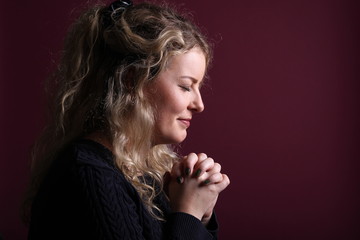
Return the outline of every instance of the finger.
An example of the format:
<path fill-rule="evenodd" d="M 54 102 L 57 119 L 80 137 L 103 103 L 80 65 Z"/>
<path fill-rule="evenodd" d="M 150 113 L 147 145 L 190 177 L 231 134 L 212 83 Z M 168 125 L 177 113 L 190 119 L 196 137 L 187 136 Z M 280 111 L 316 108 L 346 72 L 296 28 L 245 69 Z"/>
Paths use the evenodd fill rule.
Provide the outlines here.
<path fill-rule="evenodd" d="M 200 176 L 199 176 L 198 180 L 202 182 L 206 181 L 206 179 L 207 179 L 212 175 L 218 173 L 220 173 L 221 169 L 221 165 L 218 163 L 214 163 L 214 166 L 206 171 Z M 212 180 L 211 182 L 213 182 Z"/>
<path fill-rule="evenodd" d="M 171 172 L 171 178 L 174 179 L 180 184 L 183 182 L 182 171 L 182 166 L 181 162 L 175 162 L 173 165 Z"/>
<path fill-rule="evenodd" d="M 203 185 L 214 184 L 220 183 L 223 179 L 223 174 L 219 173 L 217 173 L 210 175 L 206 180 L 202 181 L 202 183 Z"/>
<path fill-rule="evenodd" d="M 199 161 L 202 161 L 206 159 L 207 158 L 209 157 L 204 153 L 199 153 L 198 156 Z"/>
<path fill-rule="evenodd" d="M 215 162 L 213 167 L 206 172 L 210 175 L 217 173 L 219 173 L 221 170 L 221 166 L 220 164 Z"/>
<path fill-rule="evenodd" d="M 226 174 L 222 174 L 223 178 L 224 179 L 220 182 L 216 184 L 214 184 L 216 187 L 219 193 L 225 189 L 230 183 L 230 181 L 227 175 Z"/>
<path fill-rule="evenodd" d="M 212 169 L 212 170 L 208 172 L 204 172 L 199 178 L 198 176 L 198 181 L 204 183 L 218 183 L 222 181 L 223 179 L 222 173 L 220 171 L 216 171 Z M 215 169 L 215 166 L 214 167 Z"/>
<path fill-rule="evenodd" d="M 195 166 L 199 164 L 208 158 L 207 154 L 203 153 L 199 153 L 198 156 L 198 160 L 194 167 L 195 168 L 196 168 Z M 201 170 L 197 172 L 195 172 L 195 176 L 196 175 L 198 174 L 200 177 Z"/>
<path fill-rule="evenodd" d="M 198 181 L 202 182 L 211 183 L 216 183 L 220 182 L 217 180 L 213 180 L 213 179 L 206 181 L 206 180 L 210 178 L 210 176 L 214 175 L 215 174 L 220 174 L 222 176 L 221 172 L 221 165 L 218 163 L 214 163 L 214 166 L 203 174 L 198 178 Z M 220 178 L 222 179 L 222 177 Z"/>
<path fill-rule="evenodd" d="M 195 167 L 196 162 L 198 162 L 198 156 L 194 153 L 190 153 L 183 161 L 183 165 L 185 174 L 186 176 L 190 176 L 193 171 L 194 165 Z"/>
<path fill-rule="evenodd" d="M 199 177 L 204 173 L 214 167 L 214 160 L 211 158 L 206 158 L 205 160 L 197 162 L 194 168 L 194 177 Z"/>

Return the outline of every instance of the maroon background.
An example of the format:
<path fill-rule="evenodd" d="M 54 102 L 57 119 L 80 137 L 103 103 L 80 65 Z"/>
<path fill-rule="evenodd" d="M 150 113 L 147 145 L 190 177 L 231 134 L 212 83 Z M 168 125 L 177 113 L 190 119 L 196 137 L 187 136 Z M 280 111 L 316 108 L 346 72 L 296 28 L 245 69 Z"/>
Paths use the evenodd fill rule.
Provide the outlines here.
<path fill-rule="evenodd" d="M 217 207 L 222 239 L 360 239 L 360 199 L 359 164 L 360 156 L 359 57 L 359 4 L 349 0 L 315 0 L 309 1 L 269 0 L 251 0 L 205 1 L 181 0 L 181 5 L 192 12 L 197 23 L 204 27 L 215 44 L 215 60 L 210 72 L 211 81 L 204 91 L 206 111 L 194 119 L 188 138 L 183 145 L 182 152 L 205 152 L 221 163 L 232 184 L 220 196 Z M 57 1 L 34 0 L 30 1 L 5 1 L 1 7 L 1 92 L 0 193 L 0 231 L 5 239 L 25 239 L 26 229 L 20 222 L 18 209 L 28 180 L 29 150 L 44 122 L 44 105 L 43 81 L 55 65 L 50 62 L 57 58 L 68 25 L 76 14 L 71 12 L 84 1 L 65 0 Z"/>

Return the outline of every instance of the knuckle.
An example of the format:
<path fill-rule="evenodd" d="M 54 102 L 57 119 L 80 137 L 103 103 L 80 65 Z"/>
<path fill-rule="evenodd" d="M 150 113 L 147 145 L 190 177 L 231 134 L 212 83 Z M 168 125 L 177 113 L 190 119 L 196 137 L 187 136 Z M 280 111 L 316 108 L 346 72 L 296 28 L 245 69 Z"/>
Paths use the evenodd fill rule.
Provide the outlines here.
<path fill-rule="evenodd" d="M 193 153 L 190 153 L 188 156 L 188 160 L 193 161 L 198 159 L 198 158 L 197 154 Z"/>
<path fill-rule="evenodd" d="M 201 166 L 202 168 L 210 166 L 211 163 L 207 160 L 206 160 L 202 162 L 198 165 Z"/>
<path fill-rule="evenodd" d="M 194 158 L 197 157 L 195 153 L 192 153 L 188 154 L 185 160 L 188 161 L 189 161 Z"/>
<path fill-rule="evenodd" d="M 219 183 L 224 180 L 222 175 L 220 174 L 219 173 L 217 180 Z"/>
<path fill-rule="evenodd" d="M 217 177 L 215 176 L 211 176 L 209 179 L 211 183 L 217 183 L 219 181 Z"/>
<path fill-rule="evenodd" d="M 220 164 L 216 162 L 214 165 L 215 169 L 220 172 L 221 169 L 221 165 Z"/>
<path fill-rule="evenodd" d="M 224 175 L 226 185 L 229 185 L 230 184 L 230 180 L 226 174 L 225 177 Z"/>
<path fill-rule="evenodd" d="M 207 157 L 208 156 L 204 153 L 199 153 L 198 156 L 199 159 L 202 160 L 206 159 Z"/>
<path fill-rule="evenodd" d="M 188 158 L 196 157 L 197 155 L 193 152 L 192 152 L 188 154 L 187 157 Z"/>
<path fill-rule="evenodd" d="M 200 165 L 204 167 L 209 168 L 214 166 L 214 162 L 211 158 L 207 158 L 207 159 L 200 163 Z"/>
<path fill-rule="evenodd" d="M 189 166 L 190 167 L 194 165 L 198 160 L 198 156 L 194 153 L 190 153 L 186 159 L 185 161 L 185 165 Z"/>

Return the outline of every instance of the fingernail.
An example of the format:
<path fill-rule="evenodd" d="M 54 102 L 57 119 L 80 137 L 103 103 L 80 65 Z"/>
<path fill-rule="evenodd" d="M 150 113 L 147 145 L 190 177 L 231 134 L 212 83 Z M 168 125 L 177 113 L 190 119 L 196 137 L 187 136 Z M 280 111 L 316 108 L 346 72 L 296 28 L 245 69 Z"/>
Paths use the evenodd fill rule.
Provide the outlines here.
<path fill-rule="evenodd" d="M 190 174 L 190 168 L 186 168 L 185 171 L 185 173 L 188 177 Z"/>
<path fill-rule="evenodd" d="M 196 177 L 199 177 L 201 172 L 201 169 L 198 169 L 195 174 Z"/>
<path fill-rule="evenodd" d="M 204 181 L 203 184 L 206 185 L 210 183 L 210 180 L 208 179 Z"/>
<path fill-rule="evenodd" d="M 176 178 L 176 181 L 180 184 L 181 184 L 183 179 L 182 178 L 181 176 L 180 176 Z"/>

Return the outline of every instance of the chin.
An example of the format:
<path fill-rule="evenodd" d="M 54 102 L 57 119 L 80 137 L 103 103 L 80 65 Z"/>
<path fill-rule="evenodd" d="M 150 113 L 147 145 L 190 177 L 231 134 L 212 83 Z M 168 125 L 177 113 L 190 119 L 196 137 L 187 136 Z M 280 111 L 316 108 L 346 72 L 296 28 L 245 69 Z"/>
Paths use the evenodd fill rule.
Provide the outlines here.
<path fill-rule="evenodd" d="M 162 144 L 179 144 L 185 140 L 187 136 L 187 132 L 186 131 L 178 134 L 173 134 L 165 135 L 165 134 L 161 136 L 162 135 L 158 135 L 155 142 L 156 142 L 155 145 Z"/>
<path fill-rule="evenodd" d="M 175 144 L 179 144 L 183 142 L 186 138 L 187 134 L 185 134 L 185 135 L 178 138 L 177 139 L 174 143 Z"/>
<path fill-rule="evenodd" d="M 175 136 L 177 137 L 168 138 L 165 144 L 179 144 L 183 142 L 186 138 L 186 134 L 183 136 Z"/>

